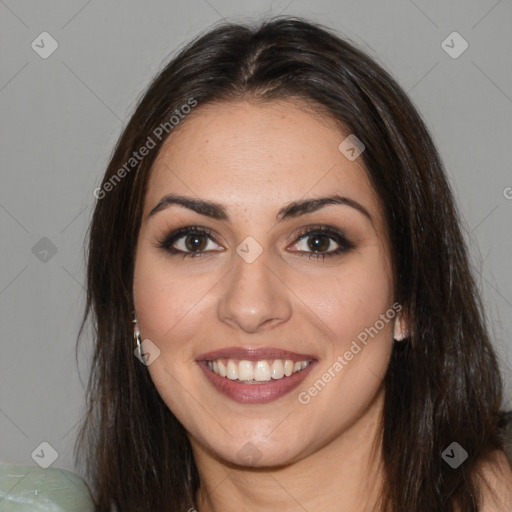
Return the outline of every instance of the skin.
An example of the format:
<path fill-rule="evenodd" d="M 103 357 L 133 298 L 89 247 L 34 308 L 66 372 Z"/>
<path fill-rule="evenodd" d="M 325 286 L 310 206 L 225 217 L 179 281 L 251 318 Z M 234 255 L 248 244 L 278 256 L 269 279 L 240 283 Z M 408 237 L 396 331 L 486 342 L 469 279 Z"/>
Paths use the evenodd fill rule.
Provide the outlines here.
<path fill-rule="evenodd" d="M 395 302 L 389 247 L 378 195 L 371 187 L 360 158 L 350 162 L 337 148 L 346 135 L 339 127 L 295 102 L 276 102 L 259 104 L 242 101 L 199 107 L 166 142 L 155 163 L 148 186 L 136 257 L 133 292 L 142 339 L 150 339 L 161 353 L 147 368 L 160 395 L 188 432 L 201 480 L 197 499 L 199 512 L 326 510 L 362 511 L 374 509 L 382 481 L 379 429 L 384 397 L 383 378 L 387 368 L 394 338 L 406 323 L 392 320 L 306 405 L 296 398 L 322 377 L 364 329 L 372 326 Z M 229 346 L 268 346 L 314 355 L 318 362 L 298 389 L 269 404 L 240 404 L 219 393 L 209 383 L 195 360 L 201 353 Z M 355 247 L 339 255 L 319 259 L 309 258 L 313 251 L 306 241 L 298 242 L 301 228 L 328 224 L 341 230 Z M 179 227 L 200 225 L 212 229 L 213 239 L 205 236 L 204 253 L 196 258 L 173 255 L 157 245 L 167 234 Z M 275 216 L 284 205 L 302 199 L 329 196 L 336 193 L 356 201 L 368 211 L 372 220 L 348 205 L 330 205 L 301 216 L 277 222 Z M 173 204 L 148 218 L 149 212 L 169 192 L 224 205 L 230 220 L 216 220 Z M 235 250 L 250 235 L 264 250 L 253 263 L 246 263 Z M 251 463 L 242 461 L 237 453 L 250 442 L 258 455 Z M 335 240 L 321 238 L 330 252 L 339 246 Z M 173 245 L 186 251 L 186 235 Z"/>

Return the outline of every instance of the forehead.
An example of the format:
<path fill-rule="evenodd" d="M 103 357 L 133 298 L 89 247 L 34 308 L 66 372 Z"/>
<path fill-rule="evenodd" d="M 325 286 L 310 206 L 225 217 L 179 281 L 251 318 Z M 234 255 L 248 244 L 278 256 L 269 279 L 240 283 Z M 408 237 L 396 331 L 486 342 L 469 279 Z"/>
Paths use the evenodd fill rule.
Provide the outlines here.
<path fill-rule="evenodd" d="M 166 193 L 173 192 L 191 195 L 225 204 L 227 206 L 250 208 L 252 213 L 277 211 L 280 204 L 299 199 L 339 193 L 364 203 L 369 211 L 377 215 L 379 208 L 378 199 L 371 186 L 361 158 L 351 161 L 337 148 L 349 134 L 328 117 L 301 103 L 287 101 L 259 103 L 244 101 L 199 106 L 165 142 L 154 164 L 148 186 L 145 204 L 145 214 Z"/>

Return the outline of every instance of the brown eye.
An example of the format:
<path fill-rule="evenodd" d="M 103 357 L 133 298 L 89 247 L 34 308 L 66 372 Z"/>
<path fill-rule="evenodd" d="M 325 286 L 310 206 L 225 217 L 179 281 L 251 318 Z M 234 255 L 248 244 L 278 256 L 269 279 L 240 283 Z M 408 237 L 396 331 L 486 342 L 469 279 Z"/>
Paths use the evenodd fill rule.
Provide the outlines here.
<path fill-rule="evenodd" d="M 211 251 L 220 252 L 215 246 L 219 247 L 213 238 L 211 230 L 203 227 L 193 226 L 181 228 L 168 234 L 163 240 L 158 243 L 158 247 L 173 255 L 181 254 L 184 257 L 190 256 L 192 257 L 201 256 Z"/>
<path fill-rule="evenodd" d="M 311 258 L 322 258 L 340 255 L 347 252 L 355 247 L 346 237 L 342 232 L 334 228 L 327 226 L 321 226 L 310 228 L 300 234 L 297 241 L 293 246 L 296 250 L 297 255 L 302 256 L 308 256 Z"/>
<path fill-rule="evenodd" d="M 308 241 L 307 245 L 312 251 L 319 252 L 323 252 L 328 250 L 331 242 L 330 238 L 328 236 L 321 234 L 315 234 L 317 235 L 308 236 Z"/>
<path fill-rule="evenodd" d="M 185 237 L 185 246 L 187 250 L 194 251 L 203 251 L 207 245 L 206 237 L 201 234 L 199 235 L 189 235 Z"/>

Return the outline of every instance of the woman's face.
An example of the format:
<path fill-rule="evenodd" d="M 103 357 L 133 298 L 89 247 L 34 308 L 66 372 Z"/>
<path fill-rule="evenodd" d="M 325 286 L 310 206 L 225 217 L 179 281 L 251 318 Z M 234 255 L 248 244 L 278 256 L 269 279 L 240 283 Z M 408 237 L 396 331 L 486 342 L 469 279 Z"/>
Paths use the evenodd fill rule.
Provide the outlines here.
<path fill-rule="evenodd" d="M 231 463 L 264 466 L 287 464 L 311 455 L 342 435 L 363 417 L 383 391 L 383 380 L 392 346 L 394 320 L 392 271 L 384 221 L 376 193 L 372 190 L 360 157 L 354 160 L 350 148 L 345 154 L 337 147 L 349 134 L 291 102 L 257 104 L 240 102 L 199 107 L 167 141 L 154 166 L 148 186 L 136 255 L 134 297 L 142 338 L 150 356 L 148 369 L 156 387 L 166 404 L 188 431 L 194 449 Z M 189 200 L 188 207 L 170 200 L 170 194 Z M 344 198 L 327 202 L 310 202 L 319 198 Z M 188 226 L 194 229 L 168 236 Z"/>

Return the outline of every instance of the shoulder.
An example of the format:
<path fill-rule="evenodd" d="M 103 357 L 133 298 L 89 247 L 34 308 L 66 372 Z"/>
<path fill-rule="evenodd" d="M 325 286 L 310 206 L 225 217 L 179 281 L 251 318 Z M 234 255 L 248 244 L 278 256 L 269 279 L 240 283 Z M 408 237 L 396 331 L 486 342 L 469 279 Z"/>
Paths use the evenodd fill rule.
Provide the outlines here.
<path fill-rule="evenodd" d="M 508 459 L 503 451 L 494 451 L 489 458 L 478 467 L 479 484 L 482 500 L 481 512 L 512 512 L 512 468 Z"/>

